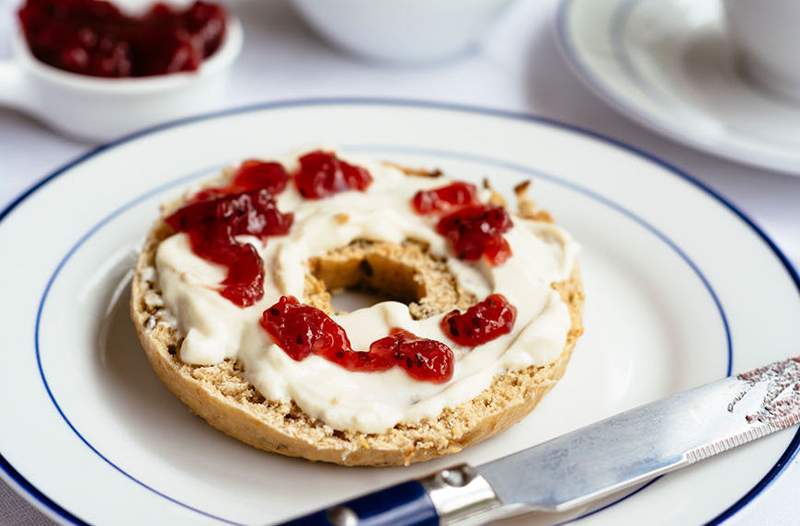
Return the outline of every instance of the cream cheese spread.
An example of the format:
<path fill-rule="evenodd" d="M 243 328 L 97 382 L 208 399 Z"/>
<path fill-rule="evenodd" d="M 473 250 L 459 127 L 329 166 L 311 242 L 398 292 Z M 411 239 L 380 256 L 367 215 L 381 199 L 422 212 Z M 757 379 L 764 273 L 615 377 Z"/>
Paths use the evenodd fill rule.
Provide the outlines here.
<path fill-rule="evenodd" d="M 179 330 L 185 335 L 179 358 L 189 364 L 208 365 L 235 358 L 243 364 L 246 377 L 266 399 L 293 401 L 306 413 L 337 429 L 380 433 L 401 422 L 416 422 L 473 398 L 490 385 L 493 376 L 504 371 L 551 363 L 562 353 L 570 325 L 568 308 L 550 284 L 567 279 L 573 270 L 578 246 L 564 230 L 548 223 L 532 221 L 512 214 L 514 227 L 505 234 L 513 254 L 503 265 L 494 266 L 457 260 L 443 237 L 435 232 L 436 218 L 417 215 L 409 204 L 417 190 L 444 186 L 450 179 L 411 177 L 390 166 L 339 154 L 344 160 L 368 168 L 375 180 L 365 192 L 349 191 L 318 200 L 304 200 L 291 183 L 277 198 L 280 211 L 295 213 L 294 225 L 286 236 L 270 237 L 265 243 L 254 237 L 241 236 L 238 241 L 252 244 L 262 256 L 265 270 L 264 298 L 248 308 L 239 308 L 216 292 L 226 270 L 193 254 L 186 234 L 175 234 L 161 243 L 156 253 L 156 269 L 165 304 L 177 320 Z M 273 342 L 258 322 L 262 312 L 284 295 L 293 295 L 302 300 L 308 260 L 358 239 L 392 242 L 414 239 L 427 242 L 433 254 L 448 256 L 448 265 L 459 286 L 481 299 L 493 292 L 503 294 L 518 311 L 512 332 L 475 348 L 462 347 L 449 340 L 439 326 L 443 314 L 415 321 L 404 303 L 389 301 L 331 317 L 346 330 L 354 349 L 366 350 L 372 342 L 387 335 L 392 327 L 403 328 L 418 336 L 442 341 L 452 348 L 456 359 L 452 378 L 442 385 L 414 379 L 398 367 L 384 372 L 351 372 L 315 354 L 297 362 Z M 292 170 L 297 160 L 291 159 L 283 164 Z M 349 217 L 345 223 L 340 222 L 342 212 Z"/>

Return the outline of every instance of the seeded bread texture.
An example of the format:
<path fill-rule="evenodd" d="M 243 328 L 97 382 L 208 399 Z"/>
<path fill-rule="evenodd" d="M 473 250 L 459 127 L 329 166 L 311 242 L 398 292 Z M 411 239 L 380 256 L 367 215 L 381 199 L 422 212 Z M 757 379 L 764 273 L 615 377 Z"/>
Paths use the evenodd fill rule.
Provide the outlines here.
<path fill-rule="evenodd" d="M 132 287 L 131 316 L 143 348 L 155 372 L 166 386 L 194 412 L 215 428 L 256 448 L 285 455 L 351 466 L 379 466 L 406 465 L 458 452 L 507 428 L 528 414 L 563 375 L 574 347 L 582 332 L 581 312 L 584 295 L 577 267 L 568 280 L 553 285 L 568 306 L 571 322 L 564 350 L 557 360 L 543 367 L 533 366 L 496 375 L 489 387 L 476 397 L 453 408 L 446 408 L 434 419 L 426 419 L 414 424 L 399 424 L 384 433 L 335 430 L 323 422 L 309 417 L 293 402 L 265 400 L 246 379 L 240 363 L 230 360 L 211 366 L 196 366 L 180 362 L 179 351 L 182 339 L 174 319 L 165 307 L 158 288 L 154 265 L 157 246 L 174 232 L 160 219 L 149 233 L 136 266 Z M 304 301 L 331 312 L 330 291 L 355 285 L 382 290 L 409 299 L 412 316 L 423 318 L 455 307 L 463 308 L 475 302 L 476 298 L 459 290 L 442 261 L 428 254 L 425 246 L 410 241 L 400 245 L 357 241 L 309 262 Z M 517 194 L 522 214 L 539 219 L 552 220 L 526 197 L 525 188 Z"/>
<path fill-rule="evenodd" d="M 356 288 L 378 293 L 408 304 L 411 316 L 415 319 L 423 319 L 456 308 L 465 309 L 477 302 L 474 295 L 459 288 L 455 279 L 448 269 L 445 258 L 435 257 L 429 253 L 425 245 L 415 241 L 406 241 L 401 244 L 357 240 L 347 246 L 332 250 L 311 260 L 305 282 L 305 302 L 330 314 L 334 311 L 330 301 L 331 293 L 348 288 Z"/>

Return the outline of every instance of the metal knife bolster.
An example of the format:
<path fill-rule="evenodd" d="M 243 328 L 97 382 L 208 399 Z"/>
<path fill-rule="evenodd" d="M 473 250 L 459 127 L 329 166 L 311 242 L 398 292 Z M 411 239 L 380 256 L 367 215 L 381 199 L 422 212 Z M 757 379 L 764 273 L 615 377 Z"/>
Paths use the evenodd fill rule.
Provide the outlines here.
<path fill-rule="evenodd" d="M 483 524 L 491 520 L 499 518 L 506 514 L 501 512 L 502 504 L 487 480 L 479 474 L 475 468 L 467 464 L 461 464 L 441 470 L 419 480 L 426 491 L 436 511 L 441 526 L 449 526 L 454 525 L 465 526 Z"/>

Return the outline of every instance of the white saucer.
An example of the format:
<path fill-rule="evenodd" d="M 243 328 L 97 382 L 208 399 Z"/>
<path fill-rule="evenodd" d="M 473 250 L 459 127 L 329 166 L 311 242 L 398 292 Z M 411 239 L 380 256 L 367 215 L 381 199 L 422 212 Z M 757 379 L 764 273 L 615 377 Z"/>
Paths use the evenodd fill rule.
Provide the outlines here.
<path fill-rule="evenodd" d="M 591 89 L 620 111 L 640 123 L 679 141 L 716 155 L 759 167 L 800 175 L 800 104 L 790 102 L 750 84 L 737 72 L 726 42 L 723 13 L 719 2 L 686 0 L 562 0 L 558 15 L 558 32 L 560 44 L 570 64 Z"/>

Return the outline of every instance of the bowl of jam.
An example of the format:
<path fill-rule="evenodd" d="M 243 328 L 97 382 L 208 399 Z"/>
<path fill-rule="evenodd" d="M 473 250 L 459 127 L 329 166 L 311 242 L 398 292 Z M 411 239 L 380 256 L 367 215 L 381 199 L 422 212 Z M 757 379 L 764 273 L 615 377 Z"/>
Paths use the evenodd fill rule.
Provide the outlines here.
<path fill-rule="evenodd" d="M 143 127 L 210 108 L 219 99 L 226 75 L 243 45 L 241 25 L 222 5 L 199 0 L 182 6 L 160 2 L 146 3 L 145 8 L 135 13 L 107 0 L 25 0 L 17 11 L 19 26 L 12 44 L 14 59 L 0 78 L 0 91 L 4 102 L 32 114 L 58 130 L 72 136 L 91 141 L 107 140 Z"/>

